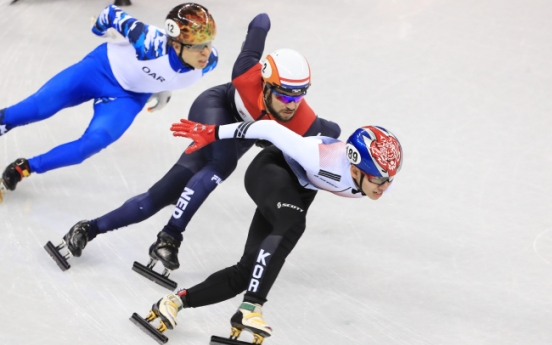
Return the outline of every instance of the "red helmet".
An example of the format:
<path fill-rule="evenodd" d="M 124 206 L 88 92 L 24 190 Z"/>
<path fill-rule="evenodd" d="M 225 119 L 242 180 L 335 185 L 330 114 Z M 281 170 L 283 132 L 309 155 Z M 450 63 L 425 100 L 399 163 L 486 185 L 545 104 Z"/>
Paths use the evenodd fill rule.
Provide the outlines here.
<path fill-rule="evenodd" d="M 165 26 L 165 31 L 170 38 L 182 44 L 199 44 L 212 41 L 215 37 L 216 33 L 216 25 L 214 20 L 208 10 L 204 6 L 194 3 L 184 3 L 173 8 L 166 17 Z"/>

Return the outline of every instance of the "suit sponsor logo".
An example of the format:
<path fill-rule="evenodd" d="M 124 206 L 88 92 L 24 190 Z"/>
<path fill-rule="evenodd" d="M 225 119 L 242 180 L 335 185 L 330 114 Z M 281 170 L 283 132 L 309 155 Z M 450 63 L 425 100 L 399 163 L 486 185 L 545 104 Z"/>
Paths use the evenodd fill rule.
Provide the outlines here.
<path fill-rule="evenodd" d="M 278 202 L 277 205 L 278 209 L 285 207 L 289 208 L 294 209 L 300 212 L 304 212 L 304 210 L 294 205 L 290 205 L 292 204 Z"/>
<path fill-rule="evenodd" d="M 222 183 L 222 179 L 216 175 L 212 175 L 214 176 L 211 179 L 211 181 L 215 181 L 217 185 L 220 185 Z"/>

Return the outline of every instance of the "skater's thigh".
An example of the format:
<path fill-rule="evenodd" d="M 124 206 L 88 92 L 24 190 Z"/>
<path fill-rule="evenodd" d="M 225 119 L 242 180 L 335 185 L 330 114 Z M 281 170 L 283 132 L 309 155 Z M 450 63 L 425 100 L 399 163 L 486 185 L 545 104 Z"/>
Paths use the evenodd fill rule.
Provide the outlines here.
<path fill-rule="evenodd" d="M 96 100 L 94 107 L 94 116 L 87 129 L 85 134 L 100 131 L 107 134 L 112 142 L 120 138 L 125 131 L 129 128 L 136 116 L 142 109 L 149 98 L 149 94 L 136 94 L 132 97 L 126 97 L 111 99 Z"/>
<path fill-rule="evenodd" d="M 291 228 L 297 225 L 301 227 L 305 222 L 307 208 L 311 203 L 304 204 L 301 192 L 306 190 L 299 185 L 296 177 L 283 159 L 282 152 L 275 148 L 264 149 L 259 155 L 257 155 L 246 171 L 245 180 L 245 184 L 246 190 L 252 199 L 256 204 L 259 211 L 271 225 L 273 229 L 272 234 L 277 235 L 282 235 Z"/>
<path fill-rule="evenodd" d="M 10 107 L 10 123 L 14 125 L 22 125 L 48 118 L 62 109 L 80 104 L 93 98 L 93 94 L 90 91 L 90 82 L 85 78 L 83 78 L 83 67 L 82 63 L 78 63 L 60 72 L 48 81 L 35 93 L 24 100 Z"/>
<path fill-rule="evenodd" d="M 151 199 L 156 205 L 167 206 L 171 204 L 175 204 L 188 182 L 194 174 L 191 170 L 184 166 L 177 164 L 175 164 L 165 175 L 148 190 L 148 194 Z"/>

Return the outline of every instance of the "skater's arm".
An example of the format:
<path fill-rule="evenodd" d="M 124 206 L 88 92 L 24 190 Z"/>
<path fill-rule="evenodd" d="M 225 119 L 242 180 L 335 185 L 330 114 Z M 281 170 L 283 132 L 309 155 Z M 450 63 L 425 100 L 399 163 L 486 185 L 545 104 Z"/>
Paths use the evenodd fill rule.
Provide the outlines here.
<path fill-rule="evenodd" d="M 318 115 L 312 124 L 304 135 L 305 137 L 310 136 L 323 136 L 337 139 L 341 132 L 340 126 L 337 123 L 318 117 Z"/>
<path fill-rule="evenodd" d="M 180 124 L 174 124 L 171 128 L 175 136 L 181 136 L 191 138 L 195 142 L 185 151 L 188 153 L 192 152 L 216 140 L 237 138 L 240 139 L 261 139 L 269 141 L 304 167 L 318 166 L 319 154 L 319 147 L 321 140 L 305 138 L 299 135 L 274 121 L 241 122 L 225 125 L 216 126 L 199 124 L 185 119 L 182 119 Z"/>
<path fill-rule="evenodd" d="M 138 60 L 147 60 L 154 59 L 165 54 L 166 42 L 166 36 L 162 31 L 155 27 L 141 22 L 136 19 L 116 6 L 110 5 L 101 12 L 92 28 L 92 32 L 99 36 L 103 36 L 109 28 L 113 28 L 133 45 L 136 51 Z"/>
<path fill-rule="evenodd" d="M 268 32 L 270 29 L 270 19 L 266 13 L 263 13 L 256 16 L 250 23 L 248 27 L 248 32 L 240 53 L 234 65 L 232 73 L 232 80 L 243 74 L 258 63 L 262 56 L 264 50 L 265 42 Z"/>

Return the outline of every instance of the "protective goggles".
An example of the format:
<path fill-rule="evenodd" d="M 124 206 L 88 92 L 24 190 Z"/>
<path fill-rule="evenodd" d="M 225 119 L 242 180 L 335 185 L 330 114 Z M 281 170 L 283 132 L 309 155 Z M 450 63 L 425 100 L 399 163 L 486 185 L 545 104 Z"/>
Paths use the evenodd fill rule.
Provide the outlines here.
<path fill-rule="evenodd" d="M 190 50 L 190 51 L 195 52 L 200 52 L 204 49 L 206 48 L 211 49 L 212 45 L 212 41 L 208 41 L 210 42 L 206 42 L 199 44 L 182 44 L 182 45 Z"/>
<path fill-rule="evenodd" d="M 286 104 L 293 102 L 297 103 L 301 101 L 304 96 L 306 95 L 306 91 L 305 90 L 302 94 L 295 96 L 293 96 L 285 94 L 278 92 L 275 88 L 271 88 L 272 91 L 275 97 L 280 101 Z"/>
<path fill-rule="evenodd" d="M 387 182 L 391 183 L 393 181 L 394 177 L 395 176 L 387 177 L 378 177 L 371 175 L 368 174 L 361 171 L 366 178 L 367 178 L 369 182 L 378 185 L 382 185 L 386 183 Z"/>

